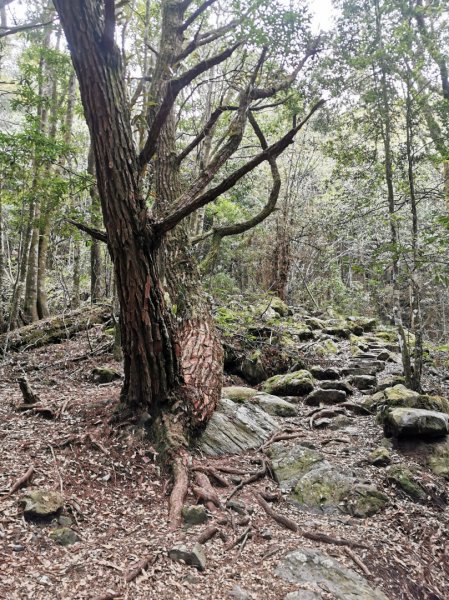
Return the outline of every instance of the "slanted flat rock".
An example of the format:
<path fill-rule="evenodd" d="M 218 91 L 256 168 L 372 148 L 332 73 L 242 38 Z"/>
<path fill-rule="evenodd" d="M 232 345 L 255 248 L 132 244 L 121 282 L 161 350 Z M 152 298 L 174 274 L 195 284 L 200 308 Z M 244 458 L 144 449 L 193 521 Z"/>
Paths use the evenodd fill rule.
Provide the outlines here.
<path fill-rule="evenodd" d="M 334 381 L 320 381 L 320 389 L 332 389 L 344 391 L 348 395 L 354 394 L 354 388 L 346 381 Z"/>
<path fill-rule="evenodd" d="M 371 389 L 375 387 L 377 383 L 377 378 L 373 375 L 352 375 L 350 380 L 352 385 L 361 391 Z"/>
<path fill-rule="evenodd" d="M 30 490 L 20 499 L 19 503 L 23 509 L 25 515 L 31 517 L 45 518 L 53 515 L 57 513 L 63 508 L 64 500 L 61 494 L 55 491 L 49 490 Z"/>
<path fill-rule="evenodd" d="M 288 593 L 284 598 L 284 600 L 322 600 L 322 595 L 318 593 L 307 590 L 299 590 L 292 592 Z"/>
<path fill-rule="evenodd" d="M 402 384 L 398 384 L 391 387 L 387 387 L 368 398 L 364 402 L 364 406 L 370 409 L 383 405 L 390 407 L 403 407 L 421 409 L 445 413 L 449 413 L 449 401 L 445 398 L 438 396 L 422 395 L 415 391 L 409 389 Z"/>
<path fill-rule="evenodd" d="M 383 417 L 384 430 L 386 435 L 399 438 L 410 437 L 435 438 L 445 435 L 449 432 L 449 415 L 440 412 L 411 408 L 399 407 L 386 411 Z"/>
<path fill-rule="evenodd" d="M 199 446 L 205 454 L 215 456 L 229 454 L 237 454 L 260 446 L 269 439 L 278 426 L 277 420 L 254 403 L 239 404 L 223 397 L 199 440 Z"/>
<path fill-rule="evenodd" d="M 284 417 L 292 417 L 297 415 L 297 409 L 295 405 L 283 399 L 273 395 L 262 393 L 253 397 L 251 401 L 258 405 L 261 408 L 270 415 Z"/>
<path fill-rule="evenodd" d="M 389 468 L 387 473 L 387 477 L 390 482 L 392 482 L 412 498 L 416 500 L 425 500 L 426 496 L 426 493 L 419 483 L 414 477 L 412 472 L 407 468 L 400 465 L 396 465 Z"/>
<path fill-rule="evenodd" d="M 345 567 L 334 559 L 316 549 L 301 548 L 286 555 L 280 562 L 275 570 L 275 574 L 291 584 L 312 583 L 317 584 L 339 600 L 389 600 L 380 590 L 374 588 L 363 578 L 354 571 Z"/>
<path fill-rule="evenodd" d="M 76 533 L 71 529 L 67 527 L 62 527 L 52 530 L 49 535 L 49 536 L 53 541 L 59 545 L 64 546 L 68 546 L 73 544 L 79 541 L 80 539 Z"/>

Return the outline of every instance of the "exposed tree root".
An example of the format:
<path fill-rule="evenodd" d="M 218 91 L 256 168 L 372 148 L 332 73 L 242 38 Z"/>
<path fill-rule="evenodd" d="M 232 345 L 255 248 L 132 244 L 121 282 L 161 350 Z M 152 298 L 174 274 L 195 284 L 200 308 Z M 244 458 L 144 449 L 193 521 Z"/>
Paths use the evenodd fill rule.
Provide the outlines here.
<path fill-rule="evenodd" d="M 318 532 L 306 531 L 300 531 L 301 535 L 307 539 L 320 542 L 332 544 L 340 546 L 348 546 L 357 548 L 368 549 L 369 547 L 361 543 L 351 541 L 340 538 L 336 538 L 323 533 Z"/>
<path fill-rule="evenodd" d="M 47 406 L 34 404 L 33 405 L 27 404 L 21 404 L 16 407 L 17 412 L 26 412 L 36 414 L 41 416 L 46 419 L 50 420 L 55 418 L 55 414 L 52 409 Z"/>
<path fill-rule="evenodd" d="M 270 446 L 270 445 L 279 441 L 283 441 L 288 440 L 295 439 L 299 437 L 303 437 L 305 434 L 303 431 L 287 433 L 278 433 L 273 436 L 265 443 L 258 450 L 263 450 Z"/>
<path fill-rule="evenodd" d="M 275 520 L 276 522 L 290 530 L 296 532 L 298 531 L 298 527 L 295 522 L 288 518 L 275 512 L 271 506 L 267 502 L 260 494 L 256 493 L 255 496 L 256 499 L 259 504 L 269 516 Z"/>
<path fill-rule="evenodd" d="M 221 508 L 221 502 L 219 497 L 217 493 L 211 484 L 209 479 L 205 473 L 200 472 L 196 472 L 195 477 L 197 485 L 192 487 L 192 491 L 196 497 L 204 502 L 209 510 L 213 511 L 216 507 Z"/>
<path fill-rule="evenodd" d="M 224 477 L 213 467 L 195 466 L 192 471 L 197 471 L 203 473 L 214 478 L 217 483 L 222 487 L 229 487 L 230 485 L 229 481 Z"/>
<path fill-rule="evenodd" d="M 246 479 L 243 480 L 238 484 L 227 498 L 227 502 L 234 497 L 233 496 L 245 486 L 258 480 L 263 477 L 267 474 L 267 464 L 265 460 L 262 460 L 262 468 L 254 473 Z"/>
<path fill-rule="evenodd" d="M 173 531 L 180 527 L 182 522 L 182 507 L 188 491 L 189 480 L 188 461 L 188 452 L 180 450 L 178 455 L 174 460 L 172 467 L 174 482 L 173 488 L 169 500 L 169 528 Z"/>

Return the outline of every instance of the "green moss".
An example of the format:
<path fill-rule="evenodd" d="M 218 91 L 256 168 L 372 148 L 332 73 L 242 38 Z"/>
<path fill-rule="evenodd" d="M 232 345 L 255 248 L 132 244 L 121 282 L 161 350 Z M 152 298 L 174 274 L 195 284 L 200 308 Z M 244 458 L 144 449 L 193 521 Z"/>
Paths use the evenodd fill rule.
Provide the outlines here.
<path fill-rule="evenodd" d="M 312 467 L 323 461 L 323 456 L 315 450 L 302 446 L 296 446 L 292 449 L 290 449 L 280 442 L 271 446 L 267 453 L 271 460 L 274 473 L 277 480 L 280 485 L 288 484 L 292 486 L 304 475 L 310 471 Z"/>
<path fill-rule="evenodd" d="M 429 461 L 429 467 L 432 472 L 449 480 L 449 443 L 445 442 L 437 446 L 434 451 L 433 455 L 430 456 Z"/>
<path fill-rule="evenodd" d="M 412 473 L 409 469 L 399 466 L 389 468 L 387 477 L 389 481 L 394 483 L 409 496 L 417 500 L 424 500 L 426 497 L 426 493 L 422 488 L 415 480 Z"/>
<path fill-rule="evenodd" d="M 315 347 L 315 354 L 319 356 L 324 356 L 322 357 L 331 356 L 337 354 L 339 351 L 338 347 L 333 341 L 329 339 L 324 341 Z"/>
<path fill-rule="evenodd" d="M 388 497 L 384 494 L 372 486 L 356 485 L 349 493 L 345 501 L 345 510 L 355 517 L 364 518 L 374 515 L 384 507 L 388 501 Z"/>
<path fill-rule="evenodd" d="M 230 386 L 222 388 L 222 397 L 227 398 L 235 402 L 239 403 L 243 403 L 248 400 L 254 397 L 258 392 L 252 388 L 241 386 Z"/>
<path fill-rule="evenodd" d="M 368 458 L 369 463 L 375 466 L 386 466 L 391 462 L 391 458 L 389 449 L 383 446 L 377 448 L 371 452 Z"/>

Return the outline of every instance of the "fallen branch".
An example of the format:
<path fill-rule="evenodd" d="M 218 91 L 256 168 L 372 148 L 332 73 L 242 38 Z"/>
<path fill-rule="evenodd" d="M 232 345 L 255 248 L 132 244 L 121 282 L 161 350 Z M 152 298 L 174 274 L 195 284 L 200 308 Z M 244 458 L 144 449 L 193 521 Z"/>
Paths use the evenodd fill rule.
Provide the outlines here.
<path fill-rule="evenodd" d="M 219 530 L 219 526 L 212 525 L 204 530 L 198 537 L 196 541 L 200 544 L 204 544 L 211 539 L 217 534 Z"/>
<path fill-rule="evenodd" d="M 298 438 L 299 437 L 304 437 L 305 433 L 301 431 L 301 432 L 292 433 L 276 434 L 260 447 L 259 450 L 263 450 L 265 449 L 272 444 L 281 441 L 289 440 Z"/>
<path fill-rule="evenodd" d="M 21 404 L 16 407 L 17 412 L 28 412 L 40 415 L 41 416 L 46 419 L 54 419 L 55 415 L 52 409 L 47 406 L 41 405 L 37 405 Z"/>
<path fill-rule="evenodd" d="M 249 526 L 243 533 L 225 547 L 225 551 L 229 551 L 230 550 L 236 546 L 241 543 L 246 543 L 247 538 L 249 537 L 252 532 L 252 526 Z"/>
<path fill-rule="evenodd" d="M 29 481 L 32 477 L 35 471 L 34 466 L 30 466 L 26 473 L 14 482 L 9 491 L 6 495 L 5 498 L 9 497 L 22 487 L 24 485 L 29 482 Z"/>
<path fill-rule="evenodd" d="M 372 575 L 370 571 L 362 561 L 351 549 L 346 547 L 344 550 L 345 552 L 354 562 L 362 571 L 368 577 Z"/>
<path fill-rule="evenodd" d="M 242 480 L 234 489 L 228 497 L 226 501 L 229 501 L 237 492 L 241 490 L 244 486 L 254 482 L 265 476 L 267 472 L 267 466 L 266 461 L 262 460 L 262 468 L 254 473 L 246 479 Z"/>
<path fill-rule="evenodd" d="M 133 568 L 129 570 L 125 576 L 125 582 L 129 583 L 138 577 L 142 572 L 142 571 L 146 569 L 157 560 L 155 556 L 150 556 L 146 557 L 139 562 Z"/>

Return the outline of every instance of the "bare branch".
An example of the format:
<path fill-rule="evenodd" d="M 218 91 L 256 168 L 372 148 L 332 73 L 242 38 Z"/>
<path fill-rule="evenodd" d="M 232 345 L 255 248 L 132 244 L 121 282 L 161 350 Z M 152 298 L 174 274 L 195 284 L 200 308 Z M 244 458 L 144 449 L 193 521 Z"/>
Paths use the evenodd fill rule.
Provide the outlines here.
<path fill-rule="evenodd" d="M 76 221 L 72 219 L 66 219 L 67 222 L 73 225 L 81 231 L 85 232 L 93 238 L 106 243 L 108 242 L 108 238 L 106 232 L 97 229 L 92 227 Z"/>
<path fill-rule="evenodd" d="M 253 217 L 242 222 L 214 228 L 196 239 L 192 240 L 192 244 L 201 241 L 212 234 L 213 238 L 210 251 L 201 265 L 201 269 L 204 273 L 210 271 L 214 264 L 217 257 L 220 246 L 221 240 L 225 237 L 241 234 L 253 228 L 262 222 L 275 210 L 279 196 L 281 185 L 281 177 L 277 166 L 275 156 L 268 159 L 270 165 L 273 182 L 272 188 L 267 202 L 263 208 Z M 260 142 L 262 148 L 265 150 L 269 147 L 263 133 L 251 112 L 248 118 Z"/>
<path fill-rule="evenodd" d="M 211 131 L 215 125 L 219 118 L 227 109 L 227 107 L 221 106 L 214 110 L 209 119 L 202 130 L 186 148 L 178 155 L 177 160 L 179 165 L 201 142 Z M 239 107 L 235 107 L 236 111 Z"/>
<path fill-rule="evenodd" d="M 26 31 L 39 28 L 45 27 L 52 24 L 56 20 L 55 19 L 45 22 L 31 23 L 18 26 L 5 28 L 1 27 L 0 38 Z"/>
<path fill-rule="evenodd" d="M 181 32 L 184 32 L 193 22 L 213 4 L 218 0 L 207 0 L 194 11 L 190 17 L 189 16 L 181 27 Z"/>
<path fill-rule="evenodd" d="M 309 120 L 315 112 L 324 105 L 325 100 L 319 100 L 312 108 L 307 116 L 295 127 L 285 134 L 282 138 L 257 155 L 240 168 L 235 171 L 218 185 L 199 196 L 192 196 L 189 194 L 183 194 L 180 198 L 178 204 L 170 215 L 155 224 L 155 229 L 161 234 L 171 230 L 183 219 L 199 208 L 208 204 L 230 189 L 243 177 L 263 162 L 268 160 L 272 157 L 277 158 L 293 141 L 295 136 Z"/>
<path fill-rule="evenodd" d="M 278 83 L 267 88 L 254 88 L 252 92 L 251 99 L 254 100 L 268 98 L 273 96 L 279 92 L 288 89 L 296 78 L 298 74 L 304 66 L 308 60 L 310 58 L 316 55 L 318 51 L 318 46 L 320 41 L 319 37 L 313 45 L 313 47 L 309 50 L 290 75 Z"/>
<path fill-rule="evenodd" d="M 199 63 L 194 67 L 175 79 L 168 82 L 165 95 L 161 103 L 148 133 L 147 140 L 139 156 L 139 163 L 142 169 L 146 165 L 155 153 L 158 136 L 171 110 L 180 91 L 193 81 L 197 77 L 214 66 L 219 64 L 229 58 L 242 43 L 239 42 L 222 52 L 214 56 Z"/>
<path fill-rule="evenodd" d="M 183 60 L 193 52 L 200 47 L 208 44 L 220 38 L 230 31 L 235 28 L 238 23 L 239 22 L 235 20 L 222 27 L 218 28 L 215 30 L 200 34 L 195 35 L 185 48 L 176 58 L 174 62 L 175 64 L 180 62 Z"/>

